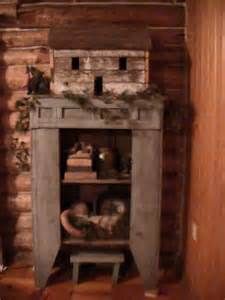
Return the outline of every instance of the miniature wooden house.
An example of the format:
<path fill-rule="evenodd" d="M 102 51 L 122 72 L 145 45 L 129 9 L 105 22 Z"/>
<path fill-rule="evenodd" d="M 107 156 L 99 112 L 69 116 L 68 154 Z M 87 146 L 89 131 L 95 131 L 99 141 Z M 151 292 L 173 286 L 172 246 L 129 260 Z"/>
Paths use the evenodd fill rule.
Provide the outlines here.
<path fill-rule="evenodd" d="M 109 25 L 111 26 L 93 26 L 77 27 L 72 30 L 52 29 L 50 37 L 50 46 L 52 49 L 53 75 L 53 82 L 52 89 L 57 94 L 69 89 L 74 93 L 81 93 L 85 92 L 97 96 L 109 91 L 115 93 L 129 92 L 134 93 L 138 91 L 146 89 L 149 83 L 149 59 L 150 41 L 146 27 L 140 26 Z"/>
<path fill-rule="evenodd" d="M 148 87 L 149 38 L 145 29 L 137 27 L 123 27 L 114 25 L 109 33 L 105 27 L 92 27 L 88 32 L 76 29 L 72 31 L 72 37 L 66 30 L 54 29 L 50 32 L 50 45 L 52 49 L 53 90 L 58 96 L 45 96 L 39 99 L 39 105 L 36 110 L 31 112 L 32 148 L 32 177 L 34 248 L 36 279 L 37 285 L 42 287 L 45 285 L 58 252 L 61 247 L 75 249 L 118 249 L 122 250 L 130 248 L 145 284 L 145 289 L 152 289 L 156 287 L 158 279 L 159 242 L 160 238 L 162 132 L 162 106 L 151 105 L 143 107 L 134 106 L 131 113 L 125 118 L 107 121 L 103 112 L 129 111 L 129 104 L 116 101 L 108 103 L 95 98 L 100 95 L 104 98 L 104 92 L 110 91 L 116 94 L 127 92 L 131 94 L 144 90 Z M 106 189 L 109 193 L 116 189 L 126 190 L 128 195 L 129 219 L 128 234 L 126 238 L 101 240 L 86 240 L 66 238 L 61 232 L 60 217 L 61 211 L 69 206 L 68 201 L 75 198 L 80 200 L 84 191 L 91 188 L 98 194 Z M 115 178 L 69 179 L 64 177 L 65 169 L 65 155 L 74 139 L 93 141 L 100 147 L 107 147 L 116 145 L 121 152 L 130 152 L 132 163 L 130 177 L 126 179 L 119 177 Z M 84 92 L 90 95 L 90 99 L 97 109 L 85 111 L 79 104 L 64 98 L 61 93 L 67 90 L 80 94 Z M 90 194 L 94 199 L 94 193 Z"/>

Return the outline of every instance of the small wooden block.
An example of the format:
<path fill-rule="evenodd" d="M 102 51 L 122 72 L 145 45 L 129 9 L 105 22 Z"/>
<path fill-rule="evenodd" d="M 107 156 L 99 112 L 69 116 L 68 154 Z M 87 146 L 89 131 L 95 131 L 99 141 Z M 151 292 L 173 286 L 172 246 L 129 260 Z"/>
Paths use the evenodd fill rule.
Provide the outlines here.
<path fill-rule="evenodd" d="M 150 290 L 145 292 L 145 297 L 152 298 L 153 299 L 158 297 L 159 293 L 158 289 L 152 289 L 154 290 Z"/>

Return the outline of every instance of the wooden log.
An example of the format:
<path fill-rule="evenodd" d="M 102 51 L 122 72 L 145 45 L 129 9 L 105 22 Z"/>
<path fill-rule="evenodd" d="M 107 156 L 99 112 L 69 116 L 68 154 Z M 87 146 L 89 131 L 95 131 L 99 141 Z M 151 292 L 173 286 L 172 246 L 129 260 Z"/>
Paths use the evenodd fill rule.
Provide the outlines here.
<path fill-rule="evenodd" d="M 161 50 L 176 50 L 180 49 L 184 54 L 185 48 L 185 40 L 184 29 L 182 28 L 163 28 L 151 27 L 150 29 L 149 27 L 149 32 L 152 42 L 152 52 L 155 53 L 160 51 Z M 172 27 L 172 24 L 168 25 Z"/>
<path fill-rule="evenodd" d="M 16 17 L 17 13 L 17 1 L 3 1 L 1 2 L 0 3 L 0 18 L 5 17 Z"/>
<path fill-rule="evenodd" d="M 24 133 L 22 132 L 7 132 L 7 131 L 3 133 L 0 133 L 1 144 L 0 147 L 0 151 L 4 151 L 5 152 L 10 151 L 10 146 L 13 138 L 18 138 L 20 142 L 25 142 L 28 147 L 30 147 L 31 141 L 31 136 L 29 131 Z"/>
<path fill-rule="evenodd" d="M 19 112 L 15 111 L 16 112 L 12 112 L 8 113 L 8 112 L 2 114 L 2 118 L 1 122 L 3 127 L 4 127 L 5 130 L 10 129 L 15 129 L 17 121 L 19 117 Z"/>
<path fill-rule="evenodd" d="M 145 83 L 145 72 L 141 70 L 123 71 L 116 70 L 112 70 L 82 71 L 84 72 L 68 70 L 67 71 L 60 69 L 59 69 L 57 73 L 55 75 L 55 81 L 63 82 L 67 81 L 70 84 L 80 84 L 78 83 L 87 84 L 93 84 L 94 82 L 94 78 L 97 76 L 102 76 L 103 78 L 103 84 L 118 83 L 124 84 L 129 83 Z"/>
<path fill-rule="evenodd" d="M 5 234 L 20 233 L 26 231 L 24 230 L 32 231 L 32 217 L 31 212 L 27 213 L 23 213 L 10 215 L 10 211 L 9 214 L 0 215 L 1 217 L 0 228 L 0 232 L 3 236 Z M 7 223 L 7 226 L 4 225 Z"/>
<path fill-rule="evenodd" d="M 11 151 L 7 151 L 5 154 L 0 156 L 0 173 L 4 173 L 4 170 L 10 170 L 10 173 L 17 173 L 18 171 L 18 165 L 17 167 L 18 160 L 16 156 L 18 154 Z M 29 156 L 28 155 L 27 162 L 29 165 L 31 160 Z"/>
<path fill-rule="evenodd" d="M 158 5 L 143 6 L 137 5 L 110 6 L 106 5 L 98 6 L 99 5 L 71 6 L 67 5 L 55 6 L 57 5 L 50 6 L 48 5 L 23 7 L 18 10 L 18 13 L 21 26 L 28 27 L 36 27 L 43 26 L 41 27 L 62 26 L 70 26 L 76 22 L 80 22 L 88 20 L 91 22 L 141 22 L 150 26 L 157 26 L 164 27 L 168 26 L 175 27 L 175 26 L 184 27 L 185 15 L 184 7 L 180 6 L 167 6 L 158 4 Z"/>
<path fill-rule="evenodd" d="M 183 90 L 185 89 L 185 85 L 184 68 L 175 66 L 176 67 L 168 67 L 162 64 L 160 65 L 156 62 L 157 63 L 152 62 L 151 64 L 151 68 L 150 81 L 156 83 L 160 88 L 164 90 L 167 89 L 172 89 Z"/>
<path fill-rule="evenodd" d="M 15 193 L 24 192 L 30 192 L 31 190 L 31 177 L 29 172 L 25 172 L 18 175 L 14 174 L 8 174 L 7 176 L 5 175 L 2 181 L 3 184 L 0 185 L 0 193 L 17 194 Z"/>
<path fill-rule="evenodd" d="M 0 110 L 2 114 L 5 111 L 15 111 L 16 109 L 15 105 L 18 100 L 23 98 L 23 97 L 27 96 L 27 91 L 25 90 L 21 90 L 19 91 L 15 91 L 3 94 L 0 101 Z"/>
<path fill-rule="evenodd" d="M 32 234 L 31 230 L 22 230 L 24 231 L 14 234 L 13 232 L 12 234 L 4 233 L 3 238 L 5 247 L 10 248 L 8 249 L 27 250 L 31 251 L 32 249 Z"/>
<path fill-rule="evenodd" d="M 4 212 L 3 213 L 7 212 L 19 213 L 23 213 L 25 212 L 30 213 L 32 208 L 31 197 L 31 193 L 29 192 L 20 192 L 14 195 L 4 195 L 3 194 L 2 199 L 0 202 L 0 211 Z"/>
<path fill-rule="evenodd" d="M 33 254 L 31 250 L 22 250 L 10 248 L 11 249 L 7 249 L 7 253 L 5 254 L 8 264 L 14 264 L 30 267 L 28 266 L 33 266 L 34 263 L 33 258 Z"/>
<path fill-rule="evenodd" d="M 48 44 L 48 29 L 10 29 L 8 30 L 0 29 L 0 34 L 1 38 L 0 43 L 0 48 L 2 49 L 20 47 L 33 47 L 38 46 L 38 48 L 41 46 L 47 46 Z"/>
<path fill-rule="evenodd" d="M 145 89 L 145 84 L 143 83 L 109 83 L 105 83 L 104 87 L 104 91 L 111 91 L 112 93 L 116 93 L 120 94 L 124 92 L 128 91 L 132 94 Z"/>
<path fill-rule="evenodd" d="M 105 57 L 107 56 L 101 57 L 81 57 L 76 55 L 72 55 L 69 57 L 56 57 L 54 63 L 55 72 L 63 70 L 71 70 L 72 65 L 72 61 L 71 57 L 80 57 L 79 58 L 80 62 L 80 66 L 79 70 L 86 71 L 92 70 L 94 71 L 99 70 L 101 71 L 112 70 L 114 71 L 119 70 L 119 58 L 122 54 L 118 54 L 118 57 Z M 144 57 L 138 58 L 140 57 L 128 57 L 127 62 L 127 69 L 130 70 L 144 70 L 145 68 L 145 64 Z"/>
<path fill-rule="evenodd" d="M 77 49 L 70 50 L 66 50 L 62 49 L 64 50 L 54 50 L 54 56 L 57 62 L 63 59 L 65 63 L 67 61 L 68 63 L 68 58 L 73 57 L 89 58 L 94 60 L 97 59 L 102 59 L 105 57 L 112 58 L 112 59 L 116 57 L 117 58 L 123 56 L 133 59 L 137 58 L 144 58 L 145 54 L 145 51 L 141 50 L 90 50 L 75 50 Z"/>
<path fill-rule="evenodd" d="M 60 78 L 60 81 L 57 77 L 54 81 L 54 84 L 52 84 L 52 91 L 57 94 L 61 94 L 64 91 L 69 89 L 70 90 L 74 92 L 72 93 L 82 93 L 86 91 L 91 94 L 93 94 L 94 90 L 94 82 L 86 83 L 82 83 L 81 81 L 78 85 L 74 80 L 70 81 L 71 80 L 67 77 L 63 82 Z M 110 91 L 113 93 L 117 93 L 120 94 L 126 91 L 128 91 L 131 93 L 136 93 L 137 91 L 144 90 L 145 88 L 145 84 L 143 83 L 107 83 L 103 84 L 103 92 Z"/>
<path fill-rule="evenodd" d="M 169 66 L 167 65 L 175 64 L 183 66 L 186 62 L 186 60 L 185 51 L 181 48 L 167 49 L 161 48 L 163 49 L 153 50 L 151 51 L 150 58 L 150 65 L 151 67 L 151 62 L 157 62 L 161 64 L 162 62 L 166 65 Z"/>
<path fill-rule="evenodd" d="M 9 66 L 6 68 L 0 68 L 0 83 L 2 86 L 2 90 L 18 90 L 26 88 L 28 80 L 28 75 L 26 70 L 26 66 L 20 65 L 22 66 Z M 50 74 L 49 65 L 43 64 L 37 64 L 39 65 L 34 65 L 36 68 L 44 72 L 46 76 L 50 76 Z"/>
<path fill-rule="evenodd" d="M 15 65 L 26 65 L 49 64 L 50 60 L 49 54 L 49 50 L 46 48 L 42 47 L 33 49 L 32 47 L 30 48 L 21 49 L 19 48 L 13 49 L 9 49 L 6 51 L 0 51 L 0 65 L 4 66 Z"/>

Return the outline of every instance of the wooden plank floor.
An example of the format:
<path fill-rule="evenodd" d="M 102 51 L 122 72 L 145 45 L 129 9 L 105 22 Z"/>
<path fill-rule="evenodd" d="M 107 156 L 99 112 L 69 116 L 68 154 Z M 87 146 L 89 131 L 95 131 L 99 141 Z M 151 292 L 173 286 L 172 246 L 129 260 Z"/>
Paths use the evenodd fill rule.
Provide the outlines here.
<path fill-rule="evenodd" d="M 14 265 L 1 275 L 0 273 L 0 299 L 3 300 L 139 300 L 150 299 L 144 297 L 143 287 L 139 278 L 137 277 L 127 279 L 121 282 L 112 289 L 110 275 L 102 274 L 98 274 L 98 276 L 91 279 L 86 278 L 86 280 L 82 282 L 77 286 L 74 285 L 70 279 L 70 272 L 58 272 L 46 288 L 42 291 L 35 289 L 34 285 L 32 269 L 27 267 Z M 182 294 L 181 286 L 177 283 L 171 283 L 167 282 L 161 283 L 161 288 L 160 296 L 155 300 L 186 300 Z"/>

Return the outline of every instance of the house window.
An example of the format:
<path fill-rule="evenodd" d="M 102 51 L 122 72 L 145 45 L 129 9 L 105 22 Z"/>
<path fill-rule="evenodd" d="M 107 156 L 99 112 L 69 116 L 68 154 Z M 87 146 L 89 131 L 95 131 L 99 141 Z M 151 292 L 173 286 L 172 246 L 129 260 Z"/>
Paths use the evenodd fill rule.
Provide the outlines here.
<path fill-rule="evenodd" d="M 119 60 L 119 70 L 127 70 L 127 57 L 120 57 Z"/>
<path fill-rule="evenodd" d="M 95 96 L 99 96 L 102 95 L 103 91 L 103 80 L 102 76 L 97 76 L 96 78 L 95 76 L 94 87 L 94 94 Z"/>
<path fill-rule="evenodd" d="M 80 68 L 80 61 L 79 57 L 72 57 L 72 70 L 79 70 Z"/>

